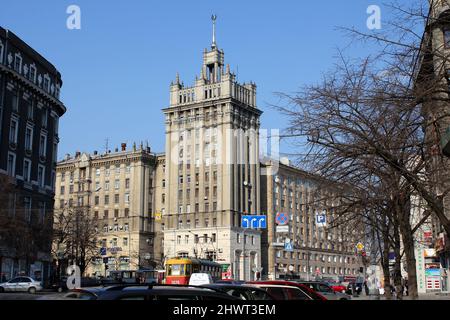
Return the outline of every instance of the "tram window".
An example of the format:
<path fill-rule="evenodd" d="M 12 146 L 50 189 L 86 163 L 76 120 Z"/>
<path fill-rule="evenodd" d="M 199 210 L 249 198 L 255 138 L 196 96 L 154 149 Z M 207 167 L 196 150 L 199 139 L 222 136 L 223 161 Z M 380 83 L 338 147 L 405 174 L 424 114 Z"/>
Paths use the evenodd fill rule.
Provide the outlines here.
<path fill-rule="evenodd" d="M 191 275 L 192 271 L 192 265 L 188 264 L 186 266 L 186 275 Z"/>

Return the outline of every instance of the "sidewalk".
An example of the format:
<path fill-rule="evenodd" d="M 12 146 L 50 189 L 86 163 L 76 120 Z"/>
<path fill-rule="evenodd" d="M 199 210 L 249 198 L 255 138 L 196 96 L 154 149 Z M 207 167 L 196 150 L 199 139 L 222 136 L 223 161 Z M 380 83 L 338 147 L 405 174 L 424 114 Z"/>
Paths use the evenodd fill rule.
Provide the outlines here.
<path fill-rule="evenodd" d="M 425 294 L 419 294 L 419 298 L 416 300 L 450 300 L 450 294 L 448 293 L 427 293 Z M 385 296 L 373 295 L 368 296 L 363 294 L 361 296 L 355 297 L 352 296 L 352 300 L 356 300 L 354 301 L 361 300 L 387 300 Z M 407 296 L 403 296 L 403 300 L 412 300 L 411 297 Z M 398 300 L 394 298 L 393 298 L 390 300 Z"/>

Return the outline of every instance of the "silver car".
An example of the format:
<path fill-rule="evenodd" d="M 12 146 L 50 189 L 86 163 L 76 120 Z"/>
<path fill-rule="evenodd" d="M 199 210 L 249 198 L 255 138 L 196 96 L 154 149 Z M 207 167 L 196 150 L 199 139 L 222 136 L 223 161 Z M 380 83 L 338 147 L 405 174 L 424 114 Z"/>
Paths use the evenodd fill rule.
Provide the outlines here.
<path fill-rule="evenodd" d="M 42 286 L 40 282 L 33 279 L 34 278 L 24 276 L 20 276 L 3 283 L 0 283 L 0 293 L 5 292 L 27 292 L 31 294 L 33 294 L 37 292 L 38 291 L 42 291 Z"/>

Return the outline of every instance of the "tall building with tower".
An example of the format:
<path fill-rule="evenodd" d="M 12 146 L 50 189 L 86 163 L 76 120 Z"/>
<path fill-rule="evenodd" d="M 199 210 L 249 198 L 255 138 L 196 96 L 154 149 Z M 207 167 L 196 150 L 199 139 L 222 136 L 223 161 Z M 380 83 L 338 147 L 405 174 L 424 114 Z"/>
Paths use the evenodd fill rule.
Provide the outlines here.
<path fill-rule="evenodd" d="M 233 271 L 234 277 L 247 280 L 254 279 L 255 273 L 261 262 L 260 249 L 260 230 L 241 229 L 241 216 L 248 214 L 255 214 L 259 212 L 259 189 L 260 183 L 258 133 L 261 113 L 256 104 L 256 87 L 254 83 L 241 84 L 236 81 L 236 76 L 224 62 L 224 51 L 217 46 L 215 34 L 215 16 L 213 16 L 213 39 L 210 49 L 205 49 L 200 74 L 195 80 L 194 86 L 184 86 L 178 75 L 170 87 L 170 105 L 163 110 L 165 116 L 166 134 L 165 172 L 161 195 L 164 236 L 164 253 L 165 257 L 186 256 L 212 259 L 230 267 Z"/>

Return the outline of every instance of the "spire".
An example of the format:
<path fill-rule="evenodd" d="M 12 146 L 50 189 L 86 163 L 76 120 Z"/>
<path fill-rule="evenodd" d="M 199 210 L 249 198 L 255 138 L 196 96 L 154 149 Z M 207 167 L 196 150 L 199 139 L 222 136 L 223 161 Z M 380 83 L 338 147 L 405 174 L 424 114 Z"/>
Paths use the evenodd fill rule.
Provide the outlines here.
<path fill-rule="evenodd" d="M 180 84 L 179 74 L 177 71 L 176 76 L 176 83 L 174 84 L 178 84 L 176 85 Z"/>
<path fill-rule="evenodd" d="M 212 43 L 211 47 L 212 49 L 216 49 L 216 21 L 217 17 L 214 13 L 211 17 L 213 25 L 213 30 Z"/>

